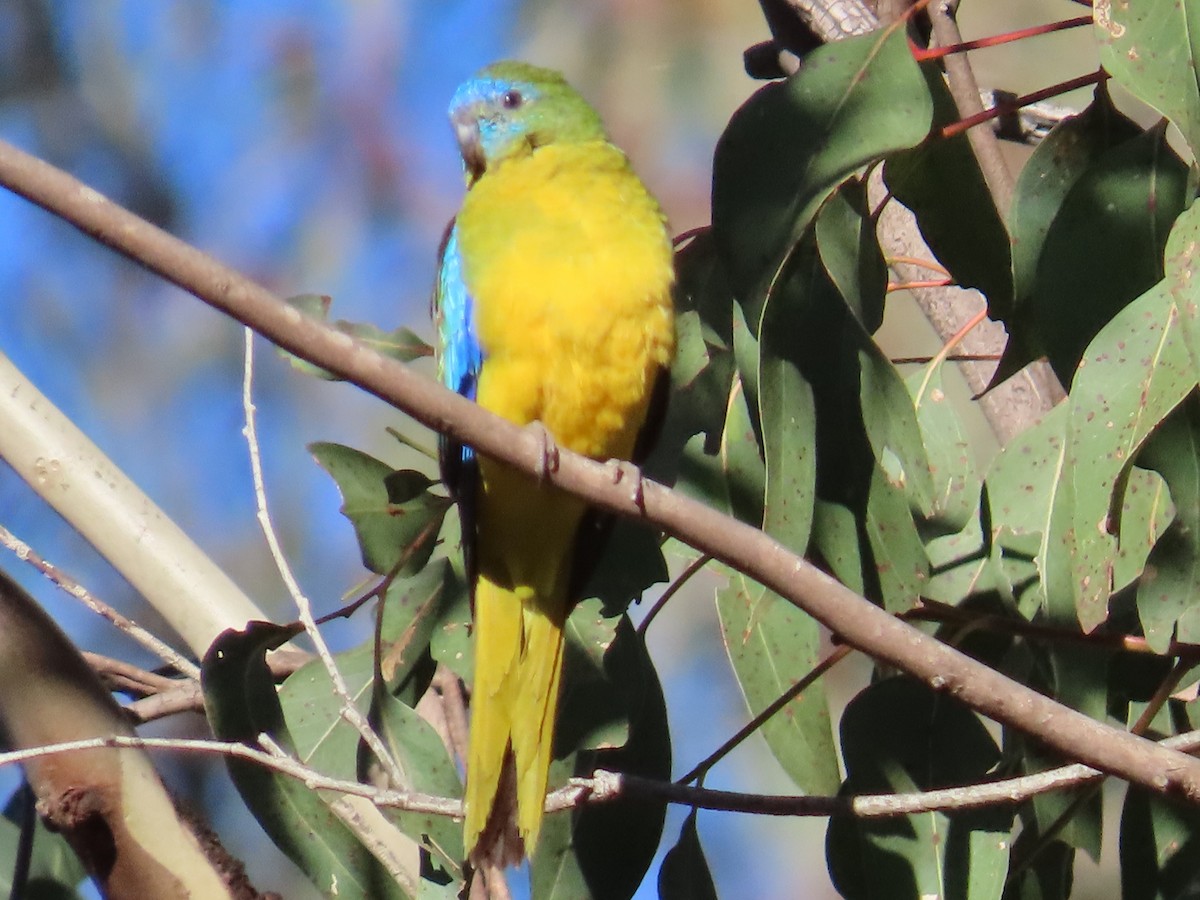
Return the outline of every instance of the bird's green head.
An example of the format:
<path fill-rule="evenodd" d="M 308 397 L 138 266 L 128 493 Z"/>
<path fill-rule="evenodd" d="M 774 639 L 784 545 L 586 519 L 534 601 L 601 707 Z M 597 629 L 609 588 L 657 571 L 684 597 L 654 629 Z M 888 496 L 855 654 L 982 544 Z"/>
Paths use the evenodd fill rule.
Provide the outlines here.
<path fill-rule="evenodd" d="M 460 147 L 469 184 L 473 183 L 489 168 L 501 161 L 530 153 L 547 144 L 608 140 L 598 114 L 565 80 L 560 73 L 521 62 L 507 61 L 488 66 L 458 88 L 451 103 L 449 112 Z"/>

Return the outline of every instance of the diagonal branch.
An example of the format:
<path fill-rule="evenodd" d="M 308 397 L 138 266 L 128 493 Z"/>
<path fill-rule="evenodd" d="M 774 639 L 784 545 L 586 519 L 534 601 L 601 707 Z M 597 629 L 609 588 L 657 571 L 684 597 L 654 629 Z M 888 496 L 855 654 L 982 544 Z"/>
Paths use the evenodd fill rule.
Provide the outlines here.
<path fill-rule="evenodd" d="M 544 477 L 558 487 L 617 514 L 646 521 L 759 581 L 814 617 L 848 643 L 880 661 L 903 670 L 999 722 L 1029 733 L 1067 757 L 1129 780 L 1158 793 L 1180 795 L 1200 803 L 1200 761 L 1093 720 L 1010 679 L 893 617 L 754 528 L 645 478 L 640 497 L 632 497 L 626 484 L 615 482 L 611 467 L 561 449 L 557 468 L 546 472 L 543 438 L 499 418 L 429 379 L 284 304 L 262 287 L 178 239 L 145 222 L 67 174 L 0 141 L 0 183 L 251 328 L 287 350 L 354 383 L 425 424 L 525 473 Z"/>

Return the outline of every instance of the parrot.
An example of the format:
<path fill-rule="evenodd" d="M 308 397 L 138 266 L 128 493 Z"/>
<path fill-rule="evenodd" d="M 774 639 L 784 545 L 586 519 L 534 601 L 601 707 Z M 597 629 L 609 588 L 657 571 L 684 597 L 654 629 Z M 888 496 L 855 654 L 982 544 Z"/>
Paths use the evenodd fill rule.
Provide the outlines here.
<path fill-rule="evenodd" d="M 438 378 L 444 385 L 517 425 L 541 427 L 546 449 L 562 447 L 599 461 L 638 459 L 651 409 L 663 395 L 674 350 L 673 247 L 664 212 L 619 149 L 610 141 L 598 114 L 557 71 L 507 60 L 483 69 L 456 90 L 448 111 L 462 158 L 467 191 L 443 238 L 434 295 Z M 460 508 L 465 566 L 472 591 L 474 656 L 464 807 L 464 845 L 470 861 L 513 866 L 534 853 L 543 819 L 563 666 L 564 626 L 580 583 L 580 560 L 593 551 L 587 504 L 534 476 L 519 473 L 443 436 L 439 449 L 443 479 Z"/>

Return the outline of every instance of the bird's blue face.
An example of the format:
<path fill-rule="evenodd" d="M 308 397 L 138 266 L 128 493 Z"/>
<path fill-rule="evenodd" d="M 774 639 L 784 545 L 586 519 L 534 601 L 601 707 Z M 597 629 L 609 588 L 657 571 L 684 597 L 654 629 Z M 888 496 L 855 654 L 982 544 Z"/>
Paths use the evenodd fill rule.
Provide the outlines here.
<path fill-rule="evenodd" d="M 536 133 L 531 127 L 530 106 L 541 98 L 541 91 L 531 83 L 502 78 L 479 76 L 461 85 L 455 93 L 450 106 L 450 116 L 460 148 L 469 182 L 473 183 L 491 163 L 519 153 L 525 148 L 533 149 Z"/>
<path fill-rule="evenodd" d="M 469 185 L 474 183 L 489 168 L 501 161 L 527 154 L 546 144 L 603 140 L 607 139 L 598 115 L 562 77 L 559 73 L 520 62 L 500 62 L 486 68 L 456 90 L 449 110 L 462 155 Z"/>

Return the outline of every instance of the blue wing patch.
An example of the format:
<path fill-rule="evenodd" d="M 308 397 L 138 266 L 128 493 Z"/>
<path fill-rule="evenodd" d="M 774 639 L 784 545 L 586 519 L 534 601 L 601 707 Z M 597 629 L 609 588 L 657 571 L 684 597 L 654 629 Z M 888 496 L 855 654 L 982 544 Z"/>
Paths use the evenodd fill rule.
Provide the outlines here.
<path fill-rule="evenodd" d="M 434 301 L 438 335 L 438 377 L 443 385 L 474 401 L 483 358 L 474 325 L 473 302 L 464 281 L 456 227 L 452 221 L 444 237 Z M 451 491 L 460 498 L 469 490 L 464 480 L 465 470 L 474 460 L 474 450 L 444 436 L 439 443 L 443 480 Z"/>

